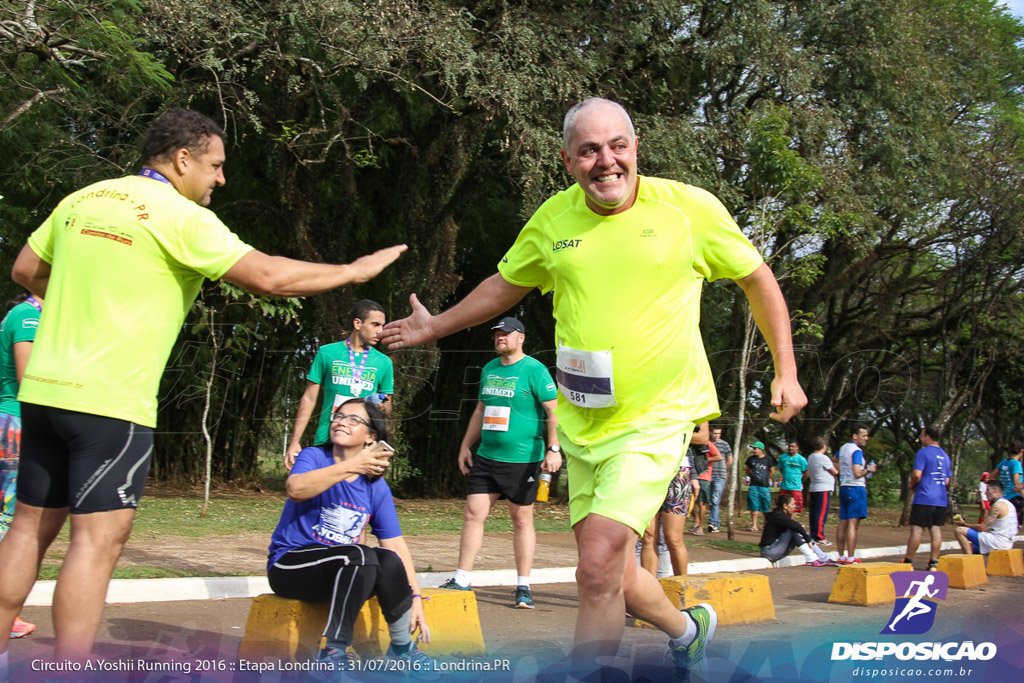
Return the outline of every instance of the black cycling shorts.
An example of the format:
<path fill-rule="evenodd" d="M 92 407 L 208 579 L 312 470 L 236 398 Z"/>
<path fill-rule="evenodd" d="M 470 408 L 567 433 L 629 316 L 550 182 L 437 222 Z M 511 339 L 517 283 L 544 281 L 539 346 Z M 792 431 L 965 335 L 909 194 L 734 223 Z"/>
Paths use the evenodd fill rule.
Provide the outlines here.
<path fill-rule="evenodd" d="M 22 402 L 22 445 L 18 479 L 17 500 L 25 504 L 45 508 L 69 507 L 71 513 L 99 512 L 137 507 L 147 477 L 152 455 L 153 433 L 151 428 L 118 419 Z"/>

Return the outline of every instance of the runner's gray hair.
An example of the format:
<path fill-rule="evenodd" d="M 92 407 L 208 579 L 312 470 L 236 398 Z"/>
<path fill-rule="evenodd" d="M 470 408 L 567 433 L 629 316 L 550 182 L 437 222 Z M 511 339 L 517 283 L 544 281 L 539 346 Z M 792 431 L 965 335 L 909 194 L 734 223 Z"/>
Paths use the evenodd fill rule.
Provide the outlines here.
<path fill-rule="evenodd" d="M 635 129 L 630 116 L 623 106 L 616 102 L 604 98 L 594 97 L 585 100 L 575 105 L 566 113 L 563 123 L 563 149 L 568 150 L 571 135 L 574 131 L 577 116 L 584 109 L 596 104 L 603 103 L 609 104 L 613 106 L 621 113 L 628 128 L 632 139 L 636 137 Z"/>

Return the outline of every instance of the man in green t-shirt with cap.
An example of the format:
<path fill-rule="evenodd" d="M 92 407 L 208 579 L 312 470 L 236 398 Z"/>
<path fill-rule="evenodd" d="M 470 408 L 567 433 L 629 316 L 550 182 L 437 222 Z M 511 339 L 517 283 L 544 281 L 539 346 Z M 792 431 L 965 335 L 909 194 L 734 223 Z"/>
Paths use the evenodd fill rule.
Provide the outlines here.
<path fill-rule="evenodd" d="M 459 452 L 459 469 L 467 478 L 467 496 L 456 576 L 443 583 L 442 588 L 469 590 L 471 569 L 483 542 L 484 522 L 495 502 L 506 497 L 514 529 L 513 541 L 518 579 L 514 602 L 516 608 L 534 608 L 530 580 L 535 544 L 533 509 L 541 470 L 554 473 L 561 468 L 562 458 L 556 430 L 557 389 L 549 371 L 542 363 L 524 353 L 525 327 L 517 318 L 506 317 L 493 327 L 495 351 L 500 355 L 484 367 L 481 374 L 478 403 L 467 427 Z M 478 440 L 480 444 L 474 457 L 471 448 Z"/>

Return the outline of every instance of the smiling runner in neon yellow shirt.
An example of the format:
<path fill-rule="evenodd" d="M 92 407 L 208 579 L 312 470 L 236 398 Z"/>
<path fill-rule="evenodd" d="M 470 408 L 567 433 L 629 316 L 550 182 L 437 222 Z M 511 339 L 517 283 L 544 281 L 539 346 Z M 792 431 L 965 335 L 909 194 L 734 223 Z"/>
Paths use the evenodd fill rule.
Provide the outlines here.
<path fill-rule="evenodd" d="M 558 416 L 561 443 L 569 468 L 571 520 L 579 549 L 577 576 L 580 609 L 576 625 L 573 675 L 581 678 L 594 668 L 598 656 L 614 656 L 623 632 L 625 608 L 667 632 L 679 675 L 701 664 L 718 622 L 713 608 L 706 604 L 680 612 L 668 601 L 656 579 L 636 566 L 631 557 L 636 540 L 661 503 L 696 423 L 719 415 L 713 384 L 699 333 L 699 298 L 703 281 L 725 277 L 736 280 L 747 295 L 755 319 L 772 352 L 776 371 L 771 398 L 776 418 L 786 422 L 806 404 L 793 357 L 788 310 L 775 278 L 718 200 L 703 190 L 671 181 L 637 175 L 638 141 L 627 111 L 612 101 L 594 98 L 574 106 L 565 117 L 562 160 L 577 184 L 553 197 L 538 209 L 491 277 L 450 310 L 433 317 L 412 295 L 413 315 L 386 325 L 381 339 L 393 349 L 421 344 L 486 320 L 513 306 L 534 288 L 554 292 L 559 399 Z"/>

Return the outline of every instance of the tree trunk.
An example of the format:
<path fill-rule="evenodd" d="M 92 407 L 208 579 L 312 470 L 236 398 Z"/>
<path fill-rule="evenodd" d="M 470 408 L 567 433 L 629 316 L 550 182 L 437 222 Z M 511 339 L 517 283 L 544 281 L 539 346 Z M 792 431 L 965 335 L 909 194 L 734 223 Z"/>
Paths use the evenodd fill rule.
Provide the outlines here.
<path fill-rule="evenodd" d="M 215 312 L 212 306 L 209 310 L 210 316 L 210 333 L 212 341 L 212 350 L 210 372 L 206 387 L 206 392 L 201 424 L 203 437 L 206 445 L 204 488 L 204 500 L 200 517 L 205 518 L 208 509 L 210 492 L 212 456 L 212 441 L 209 429 L 208 420 L 211 404 L 212 388 L 216 374 L 218 345 L 215 324 Z"/>
<path fill-rule="evenodd" d="M 753 346 L 755 329 L 752 314 L 747 309 L 743 346 L 741 352 L 739 375 L 739 395 L 733 449 L 733 466 L 732 471 L 729 475 L 728 518 L 728 531 L 727 536 L 729 540 L 734 540 L 735 533 L 734 524 L 734 514 L 736 507 L 736 495 L 739 489 L 738 480 L 738 473 L 741 465 L 743 436 L 746 399 L 746 378 Z"/>

